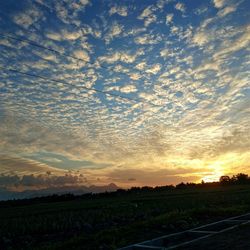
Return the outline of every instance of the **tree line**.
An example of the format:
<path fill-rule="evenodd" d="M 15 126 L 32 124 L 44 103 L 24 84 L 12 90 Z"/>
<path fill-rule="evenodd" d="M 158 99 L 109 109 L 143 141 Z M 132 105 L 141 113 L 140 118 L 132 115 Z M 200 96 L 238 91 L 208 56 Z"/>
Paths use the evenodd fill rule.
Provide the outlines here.
<path fill-rule="evenodd" d="M 128 189 L 124 189 L 120 188 L 115 191 L 110 192 L 96 193 L 87 193 L 80 195 L 75 195 L 72 193 L 60 194 L 54 194 L 46 196 L 31 198 L 16 200 L 0 201 L 1 206 L 9 206 L 27 205 L 37 203 L 46 202 L 53 202 L 73 200 L 80 199 L 88 199 L 110 197 L 114 197 L 123 195 L 138 194 L 142 194 L 146 192 L 159 192 L 173 190 L 193 188 L 204 188 L 220 186 L 246 185 L 250 185 L 250 178 L 247 174 L 241 173 L 236 174 L 231 177 L 227 176 L 221 176 L 218 182 L 207 182 L 201 181 L 201 183 L 196 183 L 188 182 L 186 183 L 182 182 L 176 185 L 168 185 L 151 187 L 151 186 L 136 187 L 132 187 Z"/>

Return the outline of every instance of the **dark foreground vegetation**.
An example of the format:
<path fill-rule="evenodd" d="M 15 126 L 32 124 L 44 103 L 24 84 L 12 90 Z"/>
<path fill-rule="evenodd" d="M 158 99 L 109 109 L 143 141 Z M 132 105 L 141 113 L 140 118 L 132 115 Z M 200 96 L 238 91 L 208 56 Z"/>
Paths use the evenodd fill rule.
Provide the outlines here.
<path fill-rule="evenodd" d="M 239 174 L 231 178 L 225 176 L 221 177 L 220 182 L 195 184 L 191 183 L 183 183 L 173 186 L 132 188 L 128 190 L 119 189 L 115 192 L 98 194 L 87 194 L 80 196 L 75 196 L 71 194 L 59 196 L 55 195 L 27 200 L 16 200 L 0 202 L 0 249 L 113 249 L 166 234 L 183 230 L 250 211 L 250 178 L 244 174 Z"/>
<path fill-rule="evenodd" d="M 214 235 L 214 236 L 184 247 L 184 246 L 179 248 L 178 250 L 201 250 L 199 249 L 206 250 L 246 250 L 250 249 L 250 224 L 245 224 L 247 225 L 242 225 L 235 229 L 231 231 L 226 232 L 222 234 Z"/>

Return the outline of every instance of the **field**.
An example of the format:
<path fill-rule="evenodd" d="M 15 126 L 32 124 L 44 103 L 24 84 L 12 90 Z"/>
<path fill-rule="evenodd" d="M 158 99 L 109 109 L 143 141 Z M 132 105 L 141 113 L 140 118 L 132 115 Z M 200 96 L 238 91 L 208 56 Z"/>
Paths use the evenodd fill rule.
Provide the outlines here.
<path fill-rule="evenodd" d="M 131 192 L 121 192 L 99 195 L 85 196 L 78 198 L 72 197 L 62 201 L 51 201 L 44 199 L 22 202 L 0 202 L 0 249 L 104 249 L 114 249 L 166 234 L 183 230 L 218 220 L 250 211 L 250 185 L 236 185 L 230 186 L 190 187 L 183 189 L 161 190 L 142 190 Z"/>
<path fill-rule="evenodd" d="M 250 226 L 248 223 L 247 225 L 243 225 L 236 229 L 225 233 L 216 235 L 212 237 L 196 243 L 189 246 L 187 246 L 179 248 L 179 250 L 201 250 L 199 249 L 206 250 L 236 250 L 234 249 L 241 250 L 245 250 L 250 248 L 250 237 L 249 239 L 250 231 Z"/>

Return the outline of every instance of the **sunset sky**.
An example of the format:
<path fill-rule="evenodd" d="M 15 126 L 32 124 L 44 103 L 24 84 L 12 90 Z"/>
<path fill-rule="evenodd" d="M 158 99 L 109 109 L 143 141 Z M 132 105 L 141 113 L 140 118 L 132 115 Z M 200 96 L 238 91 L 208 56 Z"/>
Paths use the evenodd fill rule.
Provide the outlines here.
<path fill-rule="evenodd" d="M 0 1 L 0 189 L 18 191 L 68 186 L 106 185 L 112 182 L 121 187 L 175 184 L 182 181 L 186 182 L 215 181 L 222 175 L 231 175 L 241 172 L 250 174 L 250 52 L 250 1 L 246 0 L 123 0 L 66 0 L 60 1 L 44 0 Z"/>

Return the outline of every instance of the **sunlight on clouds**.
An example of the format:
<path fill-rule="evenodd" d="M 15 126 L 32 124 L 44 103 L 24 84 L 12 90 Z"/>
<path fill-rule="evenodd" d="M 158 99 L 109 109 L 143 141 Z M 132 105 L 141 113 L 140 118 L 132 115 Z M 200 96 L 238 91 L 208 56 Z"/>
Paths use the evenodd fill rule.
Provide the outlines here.
<path fill-rule="evenodd" d="M 40 162 L 29 159 L 22 158 L 18 157 L 9 157 L 5 155 L 0 155 L 0 174 L 8 174 L 15 173 L 19 175 L 31 174 L 43 174 L 49 171 L 54 173 L 55 174 L 59 175 L 64 173 L 66 171 L 63 171 L 57 168 L 52 167 L 46 164 L 40 163 Z"/>
<path fill-rule="evenodd" d="M 139 80 L 142 76 L 140 74 L 136 73 L 132 73 L 128 76 L 130 76 L 130 79 L 135 80 Z"/>
<path fill-rule="evenodd" d="M 138 63 L 135 67 L 136 67 L 136 69 L 140 70 L 144 70 L 146 66 L 146 62 L 142 62 Z"/>
<path fill-rule="evenodd" d="M 170 51 L 168 49 L 164 49 L 160 51 L 160 55 L 163 57 L 168 57 L 170 55 Z"/>
<path fill-rule="evenodd" d="M 157 74 L 161 69 L 161 65 L 160 64 L 156 64 L 154 65 L 150 68 L 145 71 L 146 73 L 153 74 Z"/>
<path fill-rule="evenodd" d="M 82 59 L 87 62 L 91 59 L 90 58 L 87 52 L 83 50 L 78 50 L 74 51 L 74 56 L 78 58 Z"/>
<path fill-rule="evenodd" d="M 64 29 L 59 32 L 61 33 L 53 32 L 49 32 L 45 35 L 49 38 L 57 41 L 70 40 L 77 40 L 81 35 L 82 34 L 78 31 L 71 32 L 67 30 Z"/>
<path fill-rule="evenodd" d="M 233 1 L 217 0 L 193 3 L 186 1 L 156 1 L 151 4 L 134 1 L 123 2 L 101 1 L 73 0 L 69 2 L 53 2 L 35 1 L 32 5 L 20 3 L 13 12 L 7 3 L 5 11 L 10 18 L 2 23 L 7 32 L 22 38 L 26 38 L 46 48 L 58 51 L 58 54 L 27 43 L 5 38 L 0 39 L 1 54 L 0 66 L 5 68 L 1 72 L 0 85 L 1 114 L 0 119 L 0 148 L 5 157 L 5 165 L 0 165 L 0 172 L 13 176 L 17 182 L 23 182 L 22 175 L 27 175 L 32 181 L 48 185 L 49 179 L 44 172 L 50 171 L 61 178 L 54 178 L 55 183 L 62 180 L 68 183 L 88 180 L 88 184 L 106 184 L 112 182 L 125 187 L 133 185 L 161 185 L 189 181 L 213 181 L 225 174 L 234 174 L 242 169 L 249 174 L 249 123 L 249 53 L 250 33 L 246 10 L 246 1 Z M 48 163 L 43 163 L 43 158 L 33 160 L 40 152 L 47 152 L 68 159 L 63 161 L 53 157 L 47 157 Z M 74 172 L 68 178 L 63 167 Z M 12 71 L 8 71 L 8 67 L 24 72 L 24 74 Z M 28 76 L 32 74 L 43 78 Z M 97 89 L 89 91 L 85 88 Z"/>
<path fill-rule="evenodd" d="M 123 29 L 123 25 L 120 24 L 116 22 L 114 22 L 110 27 L 108 32 L 105 36 L 104 38 L 106 43 L 110 43 L 114 38 L 119 36 L 122 33 Z"/>
<path fill-rule="evenodd" d="M 120 89 L 121 92 L 126 93 L 136 92 L 137 90 L 137 88 L 133 85 L 129 85 L 125 86 L 121 88 Z"/>
<path fill-rule="evenodd" d="M 157 16 L 153 13 L 158 9 L 154 6 L 153 5 L 149 6 L 145 9 L 143 11 L 138 17 L 139 20 L 144 20 L 144 23 L 145 27 L 149 26 L 149 25 L 157 20 Z"/>
<path fill-rule="evenodd" d="M 81 35 L 80 32 L 71 32 L 66 30 L 62 30 L 62 38 L 66 40 L 74 40 L 78 39 Z"/>
<path fill-rule="evenodd" d="M 227 0 L 213 0 L 214 5 L 216 8 L 220 8 L 224 6 Z"/>
<path fill-rule="evenodd" d="M 178 2 L 175 6 L 176 9 L 182 12 L 185 12 L 185 5 L 182 3 Z"/>
<path fill-rule="evenodd" d="M 216 58 L 220 56 L 225 56 L 226 54 L 233 53 L 241 49 L 247 48 L 248 45 L 249 47 L 250 41 L 250 25 L 249 25 L 245 27 L 244 26 L 244 30 L 242 35 L 237 39 L 230 43 L 224 48 L 216 53 L 215 52 L 214 58 Z"/>
<path fill-rule="evenodd" d="M 99 56 L 99 60 L 102 62 L 105 62 L 111 64 L 116 62 L 119 61 L 126 63 L 133 63 L 136 59 L 136 58 L 140 53 L 138 54 L 134 53 L 136 54 L 129 53 L 125 51 L 120 51 L 112 54 L 100 57 Z"/>
<path fill-rule="evenodd" d="M 167 14 L 169 15 L 166 15 L 166 24 L 169 24 L 173 22 L 173 16 L 175 15 L 171 14 Z"/>
<path fill-rule="evenodd" d="M 225 8 L 220 10 L 218 13 L 219 17 L 223 17 L 235 11 L 236 10 L 236 6 L 229 6 L 225 7 Z"/>
<path fill-rule="evenodd" d="M 145 45 L 147 44 L 150 45 L 159 43 L 162 39 L 159 35 L 150 35 L 146 34 L 148 35 L 137 36 L 134 41 L 135 41 L 136 44 Z"/>
<path fill-rule="evenodd" d="M 128 11 L 126 6 L 113 6 L 109 11 L 109 13 L 110 15 L 117 14 L 121 16 L 125 16 L 124 17 L 128 15 Z"/>
<path fill-rule="evenodd" d="M 193 42 L 199 45 L 200 46 L 204 45 L 205 44 L 209 41 L 209 37 L 207 33 L 200 31 L 199 31 L 196 33 L 195 34 L 193 38 Z"/>

